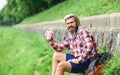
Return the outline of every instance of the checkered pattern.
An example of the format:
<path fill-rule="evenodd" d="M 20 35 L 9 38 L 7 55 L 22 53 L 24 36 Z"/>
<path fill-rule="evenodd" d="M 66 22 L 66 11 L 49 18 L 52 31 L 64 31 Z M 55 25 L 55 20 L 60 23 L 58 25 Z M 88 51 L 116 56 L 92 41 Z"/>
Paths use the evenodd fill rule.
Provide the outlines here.
<path fill-rule="evenodd" d="M 79 27 L 78 32 L 77 30 L 77 35 L 74 37 L 73 38 L 71 34 L 67 39 L 63 41 L 59 44 L 57 44 L 53 38 L 50 40 L 48 40 L 50 44 L 55 50 L 59 52 L 64 50 L 69 49 L 73 54 L 80 62 L 84 62 L 85 59 L 90 59 L 88 58 L 95 56 L 93 55 L 97 54 L 98 50 L 95 39 L 93 35 L 94 34 L 91 34 L 89 30 L 87 28 Z"/>

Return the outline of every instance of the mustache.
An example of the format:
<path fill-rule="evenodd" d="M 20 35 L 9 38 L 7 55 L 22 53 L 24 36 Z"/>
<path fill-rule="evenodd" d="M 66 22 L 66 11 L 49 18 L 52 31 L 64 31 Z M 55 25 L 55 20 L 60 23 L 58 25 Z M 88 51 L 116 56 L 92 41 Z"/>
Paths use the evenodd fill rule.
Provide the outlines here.
<path fill-rule="evenodd" d="M 70 26 L 69 28 L 68 26 L 68 29 L 72 28 L 76 28 L 74 26 Z"/>

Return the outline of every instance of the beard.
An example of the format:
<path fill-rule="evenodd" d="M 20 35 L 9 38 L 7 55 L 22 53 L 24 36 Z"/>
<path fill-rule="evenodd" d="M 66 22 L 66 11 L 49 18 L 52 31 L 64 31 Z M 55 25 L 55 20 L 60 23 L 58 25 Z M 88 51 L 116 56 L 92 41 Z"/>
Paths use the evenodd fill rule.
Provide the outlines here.
<path fill-rule="evenodd" d="M 72 26 L 68 28 L 68 30 L 71 34 L 75 34 L 77 31 L 78 27 L 79 26 L 75 27 Z"/>

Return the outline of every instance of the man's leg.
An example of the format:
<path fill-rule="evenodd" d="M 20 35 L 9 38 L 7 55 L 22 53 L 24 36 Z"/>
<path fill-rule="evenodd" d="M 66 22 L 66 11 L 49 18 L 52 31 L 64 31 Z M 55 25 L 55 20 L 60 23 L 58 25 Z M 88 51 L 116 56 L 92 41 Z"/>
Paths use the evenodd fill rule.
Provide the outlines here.
<path fill-rule="evenodd" d="M 71 70 L 71 64 L 67 61 L 66 60 L 66 54 L 61 52 L 55 52 L 53 56 L 52 63 L 52 75 L 59 75 L 63 75 L 64 71 L 66 71 L 70 72 Z M 58 73 L 59 73 L 60 74 L 58 74 Z"/>
<path fill-rule="evenodd" d="M 59 63 L 57 67 L 55 75 L 64 75 L 65 70 L 66 71 L 69 72 L 71 71 L 71 65 L 69 61 L 63 61 Z"/>

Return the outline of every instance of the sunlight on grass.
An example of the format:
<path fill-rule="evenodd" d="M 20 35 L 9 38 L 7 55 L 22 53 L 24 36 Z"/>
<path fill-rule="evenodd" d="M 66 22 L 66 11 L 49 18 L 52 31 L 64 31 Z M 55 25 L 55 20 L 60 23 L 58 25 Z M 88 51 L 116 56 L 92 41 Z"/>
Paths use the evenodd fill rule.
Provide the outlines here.
<path fill-rule="evenodd" d="M 19 29 L 13 28 L 0 28 L 0 42 L 3 42 L 1 43 L 0 44 L 0 61 L 1 59 L 0 63 L 1 67 L 0 65 L 0 75 L 33 75 L 33 74 L 35 70 L 39 71 L 40 75 L 41 74 L 45 73 L 45 70 L 52 70 L 51 69 L 51 65 L 48 64 L 51 63 L 51 59 L 53 52 L 52 48 L 49 46 L 47 42 L 42 35 L 28 33 L 23 31 Z M 41 61 L 43 62 L 38 63 L 38 61 L 42 59 L 43 58 L 45 58 Z M 42 68 L 45 67 L 47 68 L 44 68 L 44 71 L 41 71 L 41 68 L 42 66 Z M 46 56 L 47 54 L 47 58 Z M 41 66 L 41 67 L 38 67 L 40 66 Z M 52 71 L 48 71 L 50 72 Z"/>
<path fill-rule="evenodd" d="M 115 1 L 111 0 L 67 0 L 63 2 L 45 11 L 35 15 L 27 18 L 22 21 L 21 24 L 25 24 L 36 23 L 45 21 L 58 20 L 63 19 L 63 17 L 67 14 L 68 14 L 72 13 L 77 15 L 81 17 L 88 16 L 103 14 L 107 13 L 120 12 L 120 8 L 119 5 L 120 1 L 118 0 L 113 0 Z M 47 14 L 47 18 L 46 16 Z"/>

